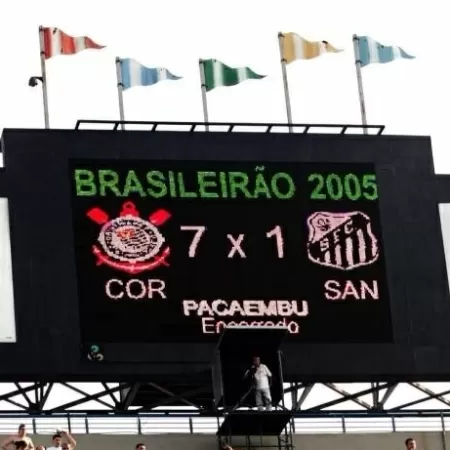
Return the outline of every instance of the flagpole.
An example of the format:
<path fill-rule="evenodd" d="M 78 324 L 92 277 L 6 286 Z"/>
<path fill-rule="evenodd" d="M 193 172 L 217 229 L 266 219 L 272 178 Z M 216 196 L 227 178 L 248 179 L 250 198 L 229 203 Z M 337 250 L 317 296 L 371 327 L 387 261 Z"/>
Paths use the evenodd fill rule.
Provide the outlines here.
<path fill-rule="evenodd" d="M 206 83 L 204 69 L 203 61 L 201 58 L 199 61 L 199 66 L 201 85 L 202 99 L 203 113 L 204 117 L 205 129 L 207 131 L 209 131 L 209 127 L 208 122 L 209 124 L 208 111 L 207 98 L 206 87 Z"/>
<path fill-rule="evenodd" d="M 358 85 L 359 99 L 361 115 L 362 123 L 364 127 L 363 132 L 368 135 L 367 124 L 367 120 L 365 102 L 363 86 L 361 68 L 361 62 L 359 52 L 358 39 L 358 35 L 353 35 L 353 44 L 355 59 L 356 74 L 357 78 Z"/>
<path fill-rule="evenodd" d="M 291 125 L 292 123 L 292 116 L 290 98 L 288 83 L 287 73 L 286 66 L 286 61 L 283 56 L 284 54 L 284 40 L 285 38 L 283 33 L 279 32 L 278 37 L 279 42 L 280 60 L 281 64 L 282 74 L 284 89 L 286 110 L 287 118 L 289 126 L 289 132 L 292 133 L 293 129 Z"/>
<path fill-rule="evenodd" d="M 46 129 L 50 128 L 49 125 L 49 116 L 48 101 L 47 82 L 45 56 L 46 58 L 45 50 L 44 33 L 44 29 L 41 25 L 39 28 L 40 56 L 41 65 L 42 87 L 43 99 L 44 121 L 45 127 Z"/>
<path fill-rule="evenodd" d="M 122 63 L 121 59 L 117 57 L 116 60 L 116 65 L 117 85 L 118 97 L 119 107 L 119 111 L 120 121 L 124 123 L 125 119 L 124 112 L 123 91 L 123 87 L 122 72 L 121 67 Z M 123 123 L 121 125 L 121 129 L 125 131 L 125 124 Z"/>

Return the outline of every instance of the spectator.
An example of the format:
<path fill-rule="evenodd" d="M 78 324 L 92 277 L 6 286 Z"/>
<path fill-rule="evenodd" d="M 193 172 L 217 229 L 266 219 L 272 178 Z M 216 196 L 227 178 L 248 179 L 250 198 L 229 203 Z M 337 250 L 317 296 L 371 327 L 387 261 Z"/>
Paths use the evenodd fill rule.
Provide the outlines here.
<path fill-rule="evenodd" d="M 76 446 L 77 444 L 75 440 L 68 432 L 63 431 L 59 430 L 54 436 L 53 434 L 52 440 L 53 446 L 47 448 L 47 450 L 61 450 L 64 448 L 68 448 L 69 450 L 73 450 Z M 68 441 L 63 443 L 63 437 Z"/>
<path fill-rule="evenodd" d="M 272 402 L 270 388 L 272 381 L 272 374 L 269 369 L 265 364 L 262 364 L 259 356 L 255 356 L 253 359 L 251 368 L 246 371 L 244 378 L 249 376 L 251 377 L 255 392 L 255 400 L 259 411 L 263 411 L 265 406 L 267 411 L 272 411 Z"/>
<path fill-rule="evenodd" d="M 146 448 L 145 444 L 141 443 L 138 443 L 137 445 L 136 443 L 135 450 L 146 450 Z"/>
<path fill-rule="evenodd" d="M 407 450 L 416 450 L 417 445 L 415 440 L 412 438 L 407 438 L 405 441 L 405 446 Z"/>
<path fill-rule="evenodd" d="M 46 450 L 46 447 L 43 445 L 38 445 L 36 448 L 36 450 Z"/>
<path fill-rule="evenodd" d="M 32 450 L 34 449 L 34 445 L 31 439 L 27 435 L 26 428 L 25 424 L 20 424 L 18 430 L 17 434 L 13 435 L 9 437 L 3 442 L 1 446 L 3 450 L 8 450 L 8 446 L 12 444 L 14 444 L 18 441 L 22 441 L 26 442 L 27 446 L 25 450 Z"/>

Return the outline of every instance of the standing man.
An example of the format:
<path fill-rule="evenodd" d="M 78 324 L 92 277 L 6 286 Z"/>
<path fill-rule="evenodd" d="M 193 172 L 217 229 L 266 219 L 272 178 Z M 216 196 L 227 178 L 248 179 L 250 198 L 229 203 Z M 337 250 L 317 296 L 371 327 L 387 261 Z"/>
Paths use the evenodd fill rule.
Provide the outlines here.
<path fill-rule="evenodd" d="M 57 432 L 52 438 L 52 442 L 53 446 L 49 447 L 47 447 L 47 450 L 62 450 L 63 447 L 69 448 L 69 450 L 73 450 L 76 446 L 77 444 L 75 440 L 70 434 L 70 433 L 63 431 L 57 431 Z M 63 443 L 63 437 L 65 437 L 67 442 L 64 442 L 64 446 Z"/>
<path fill-rule="evenodd" d="M 250 375 L 252 378 L 253 384 L 255 391 L 255 400 L 259 411 L 263 411 L 265 406 L 267 411 L 272 411 L 272 402 L 270 388 L 272 381 L 272 375 L 269 369 L 265 364 L 261 364 L 260 357 L 255 355 L 252 360 L 252 366 L 246 373 L 246 377 Z"/>
<path fill-rule="evenodd" d="M 27 436 L 25 424 L 20 424 L 18 430 L 17 434 L 13 435 L 9 437 L 3 442 L 1 446 L 3 450 L 8 450 L 8 446 L 12 445 L 10 444 L 15 444 L 16 441 L 22 441 L 26 442 L 27 446 L 27 450 L 32 450 L 34 449 L 34 445 L 31 439 Z"/>

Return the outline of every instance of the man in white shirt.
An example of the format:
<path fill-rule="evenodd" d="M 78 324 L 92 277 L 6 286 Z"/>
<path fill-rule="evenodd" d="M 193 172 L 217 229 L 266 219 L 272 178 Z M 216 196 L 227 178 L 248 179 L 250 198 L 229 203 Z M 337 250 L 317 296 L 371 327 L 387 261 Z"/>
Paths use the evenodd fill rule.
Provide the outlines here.
<path fill-rule="evenodd" d="M 270 389 L 272 377 L 272 375 L 269 369 L 265 364 L 261 364 L 260 357 L 255 356 L 252 361 L 253 365 L 250 371 L 252 373 L 255 391 L 255 398 L 257 407 L 259 411 L 263 411 L 265 406 L 267 411 L 272 411 L 272 402 Z"/>
<path fill-rule="evenodd" d="M 47 447 L 47 450 L 73 450 L 76 446 L 77 445 L 75 440 L 68 432 L 62 431 L 58 431 L 54 436 L 53 434 L 52 440 L 53 446 L 49 447 Z M 63 437 L 65 437 L 67 442 L 63 442 Z"/>

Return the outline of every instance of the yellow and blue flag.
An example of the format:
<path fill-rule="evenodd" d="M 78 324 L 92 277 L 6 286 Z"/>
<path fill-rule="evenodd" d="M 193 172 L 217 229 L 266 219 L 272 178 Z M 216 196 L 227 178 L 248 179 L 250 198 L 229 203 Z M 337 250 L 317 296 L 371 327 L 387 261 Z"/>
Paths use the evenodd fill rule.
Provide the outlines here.
<path fill-rule="evenodd" d="M 398 59 L 414 59 L 415 57 L 405 52 L 402 48 L 395 46 L 385 46 L 367 36 L 354 36 L 357 42 L 359 53 L 359 59 L 362 67 L 366 66 L 373 63 L 388 63 Z"/>

